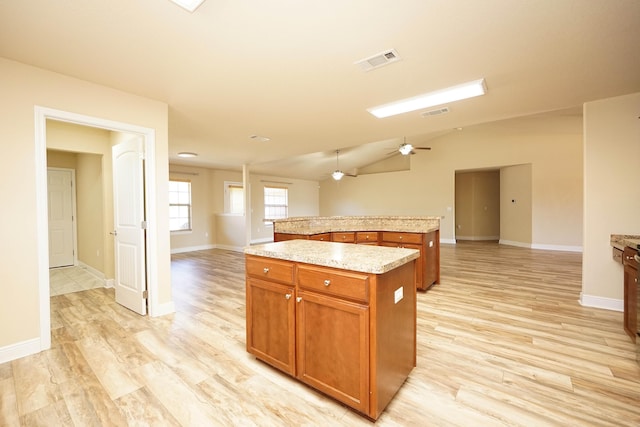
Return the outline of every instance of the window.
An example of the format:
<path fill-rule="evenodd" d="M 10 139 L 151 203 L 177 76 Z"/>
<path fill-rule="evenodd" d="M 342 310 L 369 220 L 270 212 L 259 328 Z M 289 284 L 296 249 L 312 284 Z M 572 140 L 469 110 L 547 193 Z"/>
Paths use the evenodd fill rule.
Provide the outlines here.
<path fill-rule="evenodd" d="M 288 218 L 288 189 L 279 187 L 264 187 L 265 222 L 272 222 L 269 220 L 284 218 Z"/>
<path fill-rule="evenodd" d="M 225 191 L 225 213 L 241 215 L 245 214 L 244 213 L 244 189 L 242 183 L 236 182 L 224 181 Z"/>
<path fill-rule="evenodd" d="M 170 231 L 174 231 L 191 230 L 191 182 L 187 181 L 169 180 L 169 205 L 170 227 Z"/>

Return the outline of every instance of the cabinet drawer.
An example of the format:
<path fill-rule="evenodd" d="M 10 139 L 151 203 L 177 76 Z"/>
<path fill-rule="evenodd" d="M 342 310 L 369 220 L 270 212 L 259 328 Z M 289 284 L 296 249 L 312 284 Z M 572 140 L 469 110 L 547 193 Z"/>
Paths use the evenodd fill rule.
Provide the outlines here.
<path fill-rule="evenodd" d="M 246 256 L 246 269 L 247 275 L 258 278 L 279 282 L 286 284 L 293 284 L 294 280 L 294 268 L 293 263 L 260 257 Z"/>
<path fill-rule="evenodd" d="M 340 271 L 331 269 L 305 265 L 298 267 L 297 277 L 299 287 L 304 289 L 311 290 L 321 293 L 360 301 L 367 302 L 369 297 L 369 276 L 365 274 Z"/>
<path fill-rule="evenodd" d="M 336 242 L 351 243 L 355 242 L 355 232 L 335 232 L 333 233 L 332 234 L 332 241 Z"/>
<path fill-rule="evenodd" d="M 624 248 L 623 257 L 623 261 L 624 265 L 627 265 L 634 269 L 638 270 L 638 263 L 635 259 L 634 257 L 638 252 L 638 251 L 628 246 Z"/>
<path fill-rule="evenodd" d="M 331 233 L 322 233 L 320 234 L 309 235 L 309 240 L 326 241 L 331 241 Z"/>
<path fill-rule="evenodd" d="M 357 232 L 356 237 L 356 238 L 357 243 L 370 243 L 377 244 L 378 240 L 378 233 L 376 232 Z"/>
<path fill-rule="evenodd" d="M 382 241 L 388 242 L 401 243 L 406 243 L 421 244 L 423 235 L 420 233 L 411 233 L 389 232 L 382 232 Z"/>

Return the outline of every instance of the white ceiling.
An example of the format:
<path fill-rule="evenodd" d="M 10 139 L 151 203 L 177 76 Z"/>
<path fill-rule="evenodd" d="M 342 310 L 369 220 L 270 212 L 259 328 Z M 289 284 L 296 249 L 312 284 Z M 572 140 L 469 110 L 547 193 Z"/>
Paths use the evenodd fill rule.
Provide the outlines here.
<path fill-rule="evenodd" d="M 169 152 L 172 163 L 179 151 L 198 151 L 199 157 L 181 163 L 233 170 L 247 163 L 254 172 L 309 179 L 324 178 L 335 166 L 335 149 L 341 149 L 340 168 L 347 170 L 364 165 L 382 157 L 405 137 L 418 145 L 454 128 L 508 118 L 578 107 L 584 102 L 640 91 L 640 0 L 317 0 L 208 0 L 191 15 L 168 0 L 0 0 L 0 56 L 165 102 L 169 105 Z M 367 108 L 484 77 L 489 92 L 484 96 L 450 104 L 448 114 L 423 119 L 418 111 L 379 120 L 367 112 Z M 396 49 L 402 60 L 365 73 L 354 62 L 391 48 Z M 268 136 L 270 142 L 255 142 L 250 135 Z"/>

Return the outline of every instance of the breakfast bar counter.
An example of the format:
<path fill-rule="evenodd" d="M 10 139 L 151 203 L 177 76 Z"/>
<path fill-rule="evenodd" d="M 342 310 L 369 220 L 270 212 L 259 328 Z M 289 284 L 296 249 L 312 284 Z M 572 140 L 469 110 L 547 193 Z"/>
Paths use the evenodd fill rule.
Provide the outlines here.
<path fill-rule="evenodd" d="M 433 285 L 440 282 L 440 252 L 439 237 L 440 217 L 436 216 L 339 216 L 321 217 L 296 217 L 274 220 L 274 242 L 290 240 L 314 240 L 377 246 L 417 249 L 420 255 L 416 261 L 415 285 L 418 290 L 426 290 Z"/>

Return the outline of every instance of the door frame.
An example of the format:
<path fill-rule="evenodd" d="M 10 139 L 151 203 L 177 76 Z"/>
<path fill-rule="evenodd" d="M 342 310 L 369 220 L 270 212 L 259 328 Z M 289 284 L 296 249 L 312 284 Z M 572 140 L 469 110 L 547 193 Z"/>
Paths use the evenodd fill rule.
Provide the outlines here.
<path fill-rule="evenodd" d="M 50 170 L 59 171 L 69 171 L 71 175 L 72 188 L 71 197 L 72 221 L 73 245 L 73 265 L 76 266 L 78 265 L 77 250 L 78 243 L 77 242 L 77 216 L 76 193 L 76 188 L 75 169 L 55 167 L 47 167 L 47 175 Z"/>
<path fill-rule="evenodd" d="M 140 126 L 36 105 L 34 109 L 35 121 L 36 198 L 38 269 L 39 300 L 40 314 L 40 350 L 51 348 L 51 319 L 49 278 L 48 239 L 47 171 L 46 157 L 46 120 L 54 120 L 113 131 L 138 134 L 143 137 L 145 150 L 145 213 L 148 223 L 154 223 L 157 204 L 155 135 L 155 129 Z M 163 315 L 158 299 L 159 294 L 157 277 L 158 271 L 158 252 L 152 249 L 158 246 L 157 230 L 155 226 L 149 226 L 147 230 L 145 247 L 147 254 L 145 267 L 148 286 L 149 316 Z"/>

